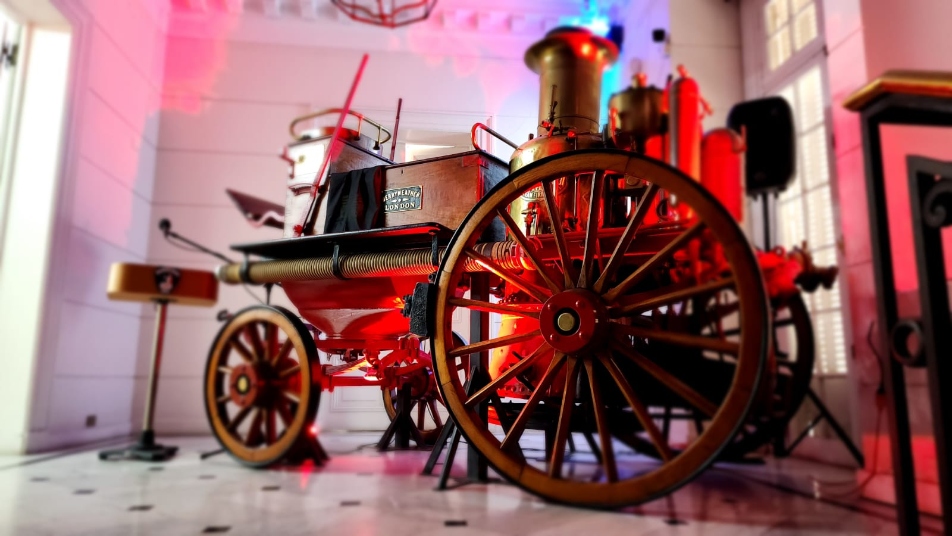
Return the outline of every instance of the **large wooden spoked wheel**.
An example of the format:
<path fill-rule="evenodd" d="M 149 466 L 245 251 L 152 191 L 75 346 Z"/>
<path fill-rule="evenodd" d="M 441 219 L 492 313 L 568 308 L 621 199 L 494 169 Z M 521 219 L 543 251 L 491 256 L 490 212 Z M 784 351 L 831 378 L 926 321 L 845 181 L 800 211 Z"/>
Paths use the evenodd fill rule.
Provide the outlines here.
<path fill-rule="evenodd" d="M 738 461 L 777 438 L 782 438 L 789 423 L 796 414 L 806 395 L 812 376 L 815 359 L 815 347 L 812 325 L 807 308 L 800 293 L 787 298 L 775 300 L 771 305 L 773 350 L 766 373 L 770 380 L 761 385 L 757 402 L 735 438 L 721 453 L 719 459 L 726 461 Z M 740 330 L 737 326 L 737 305 L 734 294 L 724 293 L 719 300 L 702 300 L 702 306 L 680 302 L 664 311 L 654 309 L 653 314 L 664 317 L 664 327 L 688 329 L 705 336 L 719 335 L 724 340 L 736 342 Z M 662 434 L 668 439 L 674 422 L 687 421 L 691 430 L 700 430 L 709 423 L 691 408 L 666 406 L 662 412 Z M 733 361 L 723 354 L 718 354 L 714 361 L 724 365 L 721 370 L 710 370 L 708 377 L 712 378 L 727 371 L 732 372 Z M 650 442 L 643 441 L 633 446 L 642 452 L 657 458 L 658 452 Z M 672 447 L 676 452 L 681 446 L 672 443 Z"/>
<path fill-rule="evenodd" d="M 240 311 L 223 326 L 211 348 L 205 374 L 205 403 L 207 416 L 215 436 L 225 450 L 245 466 L 265 467 L 281 461 L 296 445 L 299 438 L 315 420 L 321 390 L 312 384 L 312 364 L 318 363 L 317 351 L 310 334 L 302 322 L 285 308 L 269 306 L 255 306 Z"/>
<path fill-rule="evenodd" d="M 773 311 L 773 340 L 775 372 L 775 381 L 773 396 L 763 414 L 756 416 L 742 427 L 737 438 L 721 456 L 725 459 L 740 458 L 774 440 L 783 437 L 789 424 L 799 410 L 809 389 L 815 363 L 815 341 L 811 318 L 801 295 L 797 293 L 777 304 Z"/>
<path fill-rule="evenodd" d="M 769 340 L 768 304 L 759 267 L 743 233 L 725 209 L 693 180 L 663 163 L 617 150 L 589 150 L 560 154 L 531 164 L 507 178 L 474 207 L 448 246 L 439 273 L 433 351 L 437 380 L 448 409 L 467 439 L 501 475 L 525 489 L 553 501 L 595 507 L 614 507 L 640 503 L 674 491 L 704 470 L 733 439 L 755 395 Z M 734 339 L 658 329 L 649 313 L 656 306 L 724 290 L 736 293 L 741 330 Z M 599 223 L 572 233 L 556 202 L 555 182 L 566 177 L 587 185 L 598 200 L 610 180 L 645 185 L 624 226 L 609 229 L 602 226 L 603 202 L 589 204 L 587 220 Z M 457 347 L 451 342 L 452 314 L 459 307 L 475 311 L 515 314 L 531 320 L 534 329 Z M 462 357 L 513 344 L 531 342 L 537 347 L 469 397 L 457 372 Z M 652 411 L 674 399 L 701 412 L 710 424 L 682 450 L 674 453 L 663 437 Z M 530 298 L 513 305 L 460 298 L 466 268 L 475 262 Z M 487 224 L 501 218 L 532 270 L 509 269 L 479 253 L 476 242 Z M 694 361 L 663 350 L 673 347 L 730 355 L 734 365 L 728 381 L 719 385 L 693 373 Z M 509 204 L 520 196 L 535 199 L 552 220 L 550 235 L 528 237 L 508 212 Z M 702 281 L 670 276 L 684 261 L 711 244 L 722 248 L 723 271 Z M 695 216 L 665 225 L 641 226 L 659 191 L 666 191 L 681 209 L 689 207 Z M 567 438 L 575 430 L 596 437 L 597 462 L 566 456 Z M 661 455 L 660 462 L 620 452 L 619 446 L 635 445 L 634 435 L 651 442 Z M 529 393 L 524 400 L 503 400 L 504 386 L 517 380 Z M 498 416 L 502 426 L 493 426 L 480 416 L 479 403 L 491 400 Z M 550 436 L 543 460 L 535 456 L 540 434 L 526 433 L 527 428 L 547 428 Z M 554 244 L 557 256 L 543 250 L 543 243 Z"/>

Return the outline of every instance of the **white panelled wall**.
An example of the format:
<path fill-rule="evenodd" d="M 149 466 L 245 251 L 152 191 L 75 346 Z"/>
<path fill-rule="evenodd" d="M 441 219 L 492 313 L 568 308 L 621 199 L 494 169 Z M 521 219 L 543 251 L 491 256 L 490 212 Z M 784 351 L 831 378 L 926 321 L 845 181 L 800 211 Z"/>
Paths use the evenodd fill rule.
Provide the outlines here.
<path fill-rule="evenodd" d="M 669 4 L 670 29 L 669 60 L 672 70 L 681 64 L 687 69 L 688 73 L 698 81 L 702 97 L 710 104 L 713 114 L 704 120 L 705 130 L 726 126 L 726 119 L 731 107 L 744 99 L 740 28 L 740 17 L 738 2 L 683 0 L 667 0 Z"/>
<path fill-rule="evenodd" d="M 143 310 L 141 305 L 109 302 L 105 294 L 109 263 L 116 261 L 146 261 L 158 128 L 158 108 L 164 61 L 164 28 L 169 9 L 165 0 L 56 0 L 55 5 L 69 23 L 70 54 L 68 91 L 62 129 L 58 177 L 51 194 L 52 226 L 49 236 L 33 233 L 35 244 L 49 249 L 45 288 L 35 295 L 23 289 L 4 295 L 3 299 L 39 301 L 41 326 L 34 347 L 20 350 L 13 358 L 32 365 L 23 380 L 30 386 L 29 403 L 16 406 L 29 418 L 26 429 L 3 428 L 3 451 L 38 451 L 130 434 L 139 418 L 132 410 L 146 368 L 139 366 L 148 355 L 141 336 Z M 38 27 L 31 10 L 50 12 L 47 0 L 36 2 L 9 2 L 7 7 L 30 32 Z M 56 120 L 42 126 L 52 136 L 48 146 L 56 154 Z M 8 240 L 5 263 L 18 256 Z"/>

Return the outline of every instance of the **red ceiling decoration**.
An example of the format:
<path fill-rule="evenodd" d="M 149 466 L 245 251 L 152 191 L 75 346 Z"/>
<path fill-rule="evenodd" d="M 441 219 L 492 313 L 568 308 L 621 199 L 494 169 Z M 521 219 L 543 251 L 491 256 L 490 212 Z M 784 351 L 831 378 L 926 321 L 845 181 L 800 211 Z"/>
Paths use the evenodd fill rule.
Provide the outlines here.
<path fill-rule="evenodd" d="M 393 28 L 424 20 L 428 18 L 436 4 L 437 0 L 332 0 L 332 3 L 352 19 L 360 22 Z"/>

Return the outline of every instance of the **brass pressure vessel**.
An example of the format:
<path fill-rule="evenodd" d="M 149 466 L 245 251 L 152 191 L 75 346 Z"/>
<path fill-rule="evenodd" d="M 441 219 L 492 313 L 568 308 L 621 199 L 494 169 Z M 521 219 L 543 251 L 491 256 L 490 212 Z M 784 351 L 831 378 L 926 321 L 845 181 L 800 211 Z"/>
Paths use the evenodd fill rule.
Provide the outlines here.
<path fill-rule="evenodd" d="M 647 86 L 646 76 L 641 72 L 632 77 L 632 85 L 623 91 L 613 94 L 609 101 L 610 115 L 609 132 L 614 143 L 619 147 L 644 152 L 646 143 L 649 138 L 664 133 L 666 126 L 666 120 L 663 108 L 663 91 L 653 86 Z"/>
<path fill-rule="evenodd" d="M 525 63 L 531 70 L 540 75 L 540 91 L 539 124 L 550 123 L 557 128 L 570 129 L 579 134 L 596 134 L 600 132 L 599 119 L 602 75 L 605 69 L 617 60 L 618 50 L 615 44 L 604 38 L 595 35 L 585 28 L 559 27 L 548 32 L 544 39 L 532 45 L 525 55 Z M 537 134 L 544 135 L 550 130 L 541 126 Z"/>

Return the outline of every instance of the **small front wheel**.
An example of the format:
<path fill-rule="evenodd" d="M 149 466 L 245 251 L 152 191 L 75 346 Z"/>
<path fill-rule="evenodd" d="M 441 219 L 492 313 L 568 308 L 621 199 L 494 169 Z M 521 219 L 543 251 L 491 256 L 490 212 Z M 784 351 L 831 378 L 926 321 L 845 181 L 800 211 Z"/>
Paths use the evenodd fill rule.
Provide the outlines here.
<path fill-rule="evenodd" d="M 321 391 L 312 384 L 311 365 L 318 362 L 317 350 L 309 332 L 301 321 L 286 309 L 269 306 L 255 306 L 243 310 L 230 319 L 220 331 L 211 348 L 205 374 L 205 400 L 206 412 L 215 437 L 226 451 L 245 466 L 265 467 L 283 460 L 298 443 L 299 438 L 315 420 Z"/>

